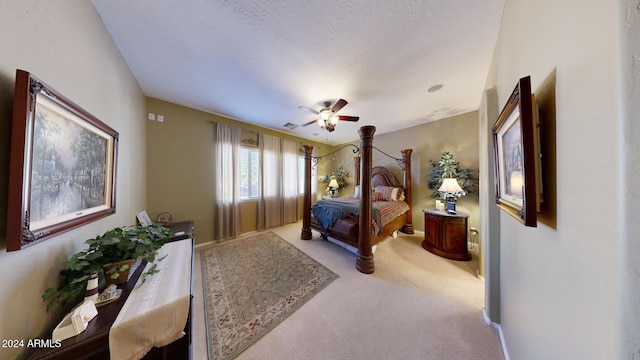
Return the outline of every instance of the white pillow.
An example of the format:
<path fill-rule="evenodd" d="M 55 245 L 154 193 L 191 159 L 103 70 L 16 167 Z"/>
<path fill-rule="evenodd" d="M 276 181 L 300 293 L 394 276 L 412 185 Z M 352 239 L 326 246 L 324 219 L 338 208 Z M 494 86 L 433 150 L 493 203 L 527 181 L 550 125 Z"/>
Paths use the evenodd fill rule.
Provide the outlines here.
<path fill-rule="evenodd" d="M 355 198 L 359 198 L 360 196 L 360 187 L 361 186 L 357 185 L 355 186 L 354 187 L 354 193 L 353 197 Z"/>

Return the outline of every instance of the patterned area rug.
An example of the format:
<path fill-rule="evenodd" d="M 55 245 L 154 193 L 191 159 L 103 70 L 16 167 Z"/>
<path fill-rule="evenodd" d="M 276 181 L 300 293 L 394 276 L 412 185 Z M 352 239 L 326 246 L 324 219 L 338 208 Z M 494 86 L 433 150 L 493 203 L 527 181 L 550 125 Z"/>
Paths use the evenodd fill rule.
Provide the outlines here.
<path fill-rule="evenodd" d="M 232 359 L 273 328 L 338 277 L 337 275 L 313 259 L 272 232 L 268 232 L 241 239 L 226 241 L 201 250 L 201 255 L 209 358 L 218 359 Z"/>

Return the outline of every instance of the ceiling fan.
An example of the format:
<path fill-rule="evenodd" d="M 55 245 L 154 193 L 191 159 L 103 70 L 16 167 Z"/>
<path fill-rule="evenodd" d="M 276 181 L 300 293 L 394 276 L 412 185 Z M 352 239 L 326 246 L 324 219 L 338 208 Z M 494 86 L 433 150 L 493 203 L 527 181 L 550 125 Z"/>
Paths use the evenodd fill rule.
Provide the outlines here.
<path fill-rule="evenodd" d="M 331 108 L 331 102 L 329 101 L 324 102 L 324 108 L 318 111 L 305 106 L 298 106 L 298 108 L 309 111 L 319 116 L 319 119 L 317 119 L 302 125 L 303 126 L 307 126 L 317 122 L 323 130 L 326 130 L 330 132 L 334 131 L 338 121 L 348 121 L 357 122 L 360 117 L 340 115 L 336 113 L 349 103 L 343 99 L 339 99 Z"/>

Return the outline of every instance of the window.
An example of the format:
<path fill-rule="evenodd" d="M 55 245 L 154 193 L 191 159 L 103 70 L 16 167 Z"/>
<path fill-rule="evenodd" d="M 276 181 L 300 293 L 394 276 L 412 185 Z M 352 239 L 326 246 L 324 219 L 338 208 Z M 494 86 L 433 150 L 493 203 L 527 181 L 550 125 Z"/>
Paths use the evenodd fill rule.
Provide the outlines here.
<path fill-rule="evenodd" d="M 241 178 L 241 200 L 253 199 L 257 199 L 259 195 L 259 152 L 257 148 L 240 147 L 240 154 Z"/>
<path fill-rule="evenodd" d="M 305 172 L 305 160 L 304 156 L 300 156 L 298 160 L 298 168 L 299 180 L 298 193 L 303 196 L 305 189 L 304 190 L 305 177 L 306 173 Z M 313 175 L 312 178 L 313 180 Z"/>

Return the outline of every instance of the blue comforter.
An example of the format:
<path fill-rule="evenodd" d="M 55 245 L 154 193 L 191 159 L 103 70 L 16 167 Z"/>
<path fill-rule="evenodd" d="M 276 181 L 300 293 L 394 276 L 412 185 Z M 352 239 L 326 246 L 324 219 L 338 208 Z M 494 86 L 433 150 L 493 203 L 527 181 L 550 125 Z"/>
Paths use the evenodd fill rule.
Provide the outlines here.
<path fill-rule="evenodd" d="M 359 205 L 328 200 L 319 200 L 314 203 L 311 209 L 312 214 L 324 230 L 325 230 L 339 219 L 345 218 L 347 215 L 351 215 L 355 217 L 359 217 L 360 208 Z M 372 215 L 378 227 L 378 232 L 382 231 L 381 219 L 379 210 L 375 208 L 372 208 Z"/>

